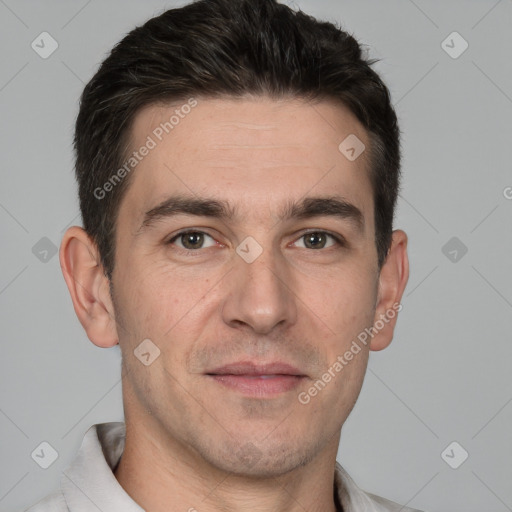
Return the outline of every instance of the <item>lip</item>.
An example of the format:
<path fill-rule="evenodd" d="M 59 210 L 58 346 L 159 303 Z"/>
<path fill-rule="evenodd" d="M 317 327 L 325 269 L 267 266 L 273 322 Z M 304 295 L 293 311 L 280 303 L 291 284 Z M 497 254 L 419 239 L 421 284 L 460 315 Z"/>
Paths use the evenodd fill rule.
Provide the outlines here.
<path fill-rule="evenodd" d="M 270 397 L 290 391 L 298 386 L 307 376 L 297 368 L 286 363 L 276 362 L 261 364 L 257 364 L 244 361 L 225 365 L 208 372 L 206 375 L 223 386 L 236 391 L 246 396 L 257 397 L 259 398 Z"/>
<path fill-rule="evenodd" d="M 305 376 L 305 374 L 295 367 L 286 363 L 280 362 L 274 362 L 259 364 L 257 364 L 251 361 L 239 361 L 241 362 L 231 363 L 207 372 L 207 374 L 224 375 L 249 375 L 253 376 L 272 375 Z"/>

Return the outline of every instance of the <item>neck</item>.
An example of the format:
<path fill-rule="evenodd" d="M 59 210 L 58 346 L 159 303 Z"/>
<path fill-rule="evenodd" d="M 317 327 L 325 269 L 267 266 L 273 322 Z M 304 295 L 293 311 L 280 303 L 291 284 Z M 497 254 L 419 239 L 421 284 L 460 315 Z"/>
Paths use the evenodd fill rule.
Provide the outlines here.
<path fill-rule="evenodd" d="M 271 477 L 249 477 L 226 472 L 206 462 L 188 446 L 180 445 L 155 428 L 150 428 L 139 421 L 131 423 L 127 417 L 126 426 L 126 440 L 124 452 L 114 474 L 119 483 L 135 502 L 148 512 L 166 512 L 183 511 L 216 512 L 220 511 L 241 512 L 255 512 L 272 510 L 278 512 L 336 512 L 333 490 L 336 455 L 339 438 L 334 440 L 326 449 L 311 461 L 285 474 Z"/>

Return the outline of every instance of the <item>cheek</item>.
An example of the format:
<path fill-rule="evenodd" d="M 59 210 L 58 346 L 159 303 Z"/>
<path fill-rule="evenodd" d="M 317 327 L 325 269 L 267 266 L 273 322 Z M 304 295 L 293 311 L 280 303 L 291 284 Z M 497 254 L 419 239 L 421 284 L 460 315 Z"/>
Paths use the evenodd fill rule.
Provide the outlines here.
<path fill-rule="evenodd" d="M 215 281 L 197 272 L 186 276 L 182 276 L 179 269 L 171 269 L 169 265 L 156 263 L 126 266 L 125 276 L 129 275 L 130 279 L 123 279 L 119 296 L 122 296 L 123 312 L 128 321 L 135 329 L 138 338 L 142 336 L 167 344 L 168 340 L 178 337 L 176 333 L 185 331 L 189 333 L 187 338 L 194 337 L 195 332 L 201 324 L 200 319 L 201 314 L 213 295 L 211 283 Z"/>
<path fill-rule="evenodd" d="M 351 272 L 339 272 L 324 281 L 321 286 L 317 281 L 316 286 L 308 286 L 308 293 L 304 295 L 311 310 L 319 316 L 335 334 L 335 338 L 340 342 L 340 336 L 344 341 L 358 334 L 361 330 L 370 325 L 373 320 L 375 308 L 376 292 L 374 283 L 366 268 Z"/>

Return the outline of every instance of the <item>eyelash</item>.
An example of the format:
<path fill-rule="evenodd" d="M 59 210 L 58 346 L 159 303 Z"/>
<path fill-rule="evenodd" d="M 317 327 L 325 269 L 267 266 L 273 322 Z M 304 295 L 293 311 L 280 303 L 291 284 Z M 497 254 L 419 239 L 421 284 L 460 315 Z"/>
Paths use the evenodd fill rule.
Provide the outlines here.
<path fill-rule="evenodd" d="M 343 248 L 348 246 L 345 240 L 342 236 L 323 230 L 311 230 L 301 234 L 297 239 L 298 240 L 310 234 L 322 234 L 327 235 L 333 239 L 339 247 Z M 192 233 L 197 233 L 204 234 L 208 236 L 213 239 L 213 237 L 204 231 L 192 229 L 188 229 L 178 233 L 166 242 L 167 245 L 171 245 L 179 238 L 184 235 Z M 181 251 L 188 254 L 195 253 L 199 253 L 202 248 L 193 250 L 177 247 Z M 331 247 L 322 250 L 332 249 L 332 245 Z M 314 249 L 310 249 L 310 250 L 314 251 Z"/>

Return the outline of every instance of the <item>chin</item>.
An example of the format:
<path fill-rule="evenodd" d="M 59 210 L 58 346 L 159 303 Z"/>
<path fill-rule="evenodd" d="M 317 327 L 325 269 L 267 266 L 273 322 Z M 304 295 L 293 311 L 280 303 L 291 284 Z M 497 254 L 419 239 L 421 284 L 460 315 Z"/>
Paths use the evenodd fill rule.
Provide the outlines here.
<path fill-rule="evenodd" d="M 209 463 L 221 470 L 241 477 L 260 478 L 274 478 L 288 473 L 309 463 L 314 457 L 317 452 L 312 445 L 307 446 L 287 445 L 274 446 L 270 443 L 266 445 L 258 444 L 250 441 L 234 443 L 232 439 L 224 448 L 223 453 L 217 450 L 201 454 Z"/>

